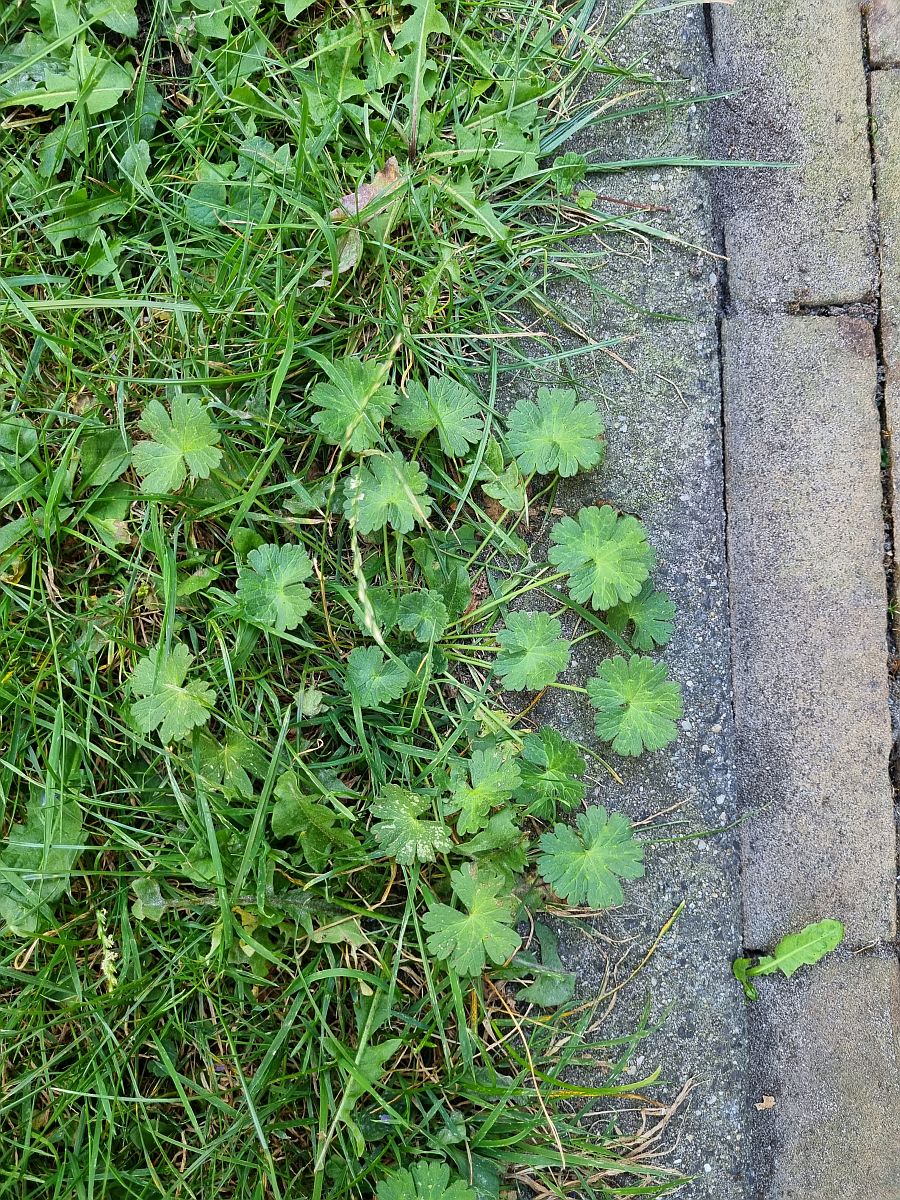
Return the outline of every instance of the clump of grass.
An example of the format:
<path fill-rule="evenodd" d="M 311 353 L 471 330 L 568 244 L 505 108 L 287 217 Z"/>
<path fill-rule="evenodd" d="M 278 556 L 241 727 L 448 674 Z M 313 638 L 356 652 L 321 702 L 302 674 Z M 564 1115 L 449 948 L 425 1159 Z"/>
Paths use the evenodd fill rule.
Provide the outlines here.
<path fill-rule="evenodd" d="M 564 149 L 572 135 L 615 113 L 619 95 L 652 82 L 613 65 L 586 6 L 415 5 L 383 8 L 180 0 L 143 9 L 64 0 L 5 12 L 2 29 L 0 167 L 6 243 L 2 296 L 0 455 L 0 732 L 2 978 L 0 1098 L 0 1196 L 213 1197 L 497 1198 L 512 1180 L 540 1195 L 655 1195 L 674 1181 L 606 1128 L 589 1134 L 581 1118 L 647 1085 L 623 1078 L 635 1038 L 609 1047 L 603 1087 L 565 1082 L 598 1053 L 547 924 L 524 936 L 546 903 L 609 907 L 641 872 L 643 848 L 624 819 L 598 808 L 563 822 L 585 799 L 586 749 L 528 723 L 534 693 L 561 683 L 573 640 L 595 635 L 616 651 L 588 687 L 601 735 L 619 754 L 657 748 L 673 737 L 679 692 L 644 653 L 667 640 L 672 607 L 649 583 L 654 558 L 639 523 L 603 507 L 552 526 L 551 566 L 535 560 L 522 531 L 550 516 L 558 476 L 597 465 L 603 450 L 600 412 L 570 387 L 544 388 L 505 424 L 493 405 L 497 374 L 517 361 L 526 312 L 557 320 L 552 283 L 568 271 L 601 263 L 580 235 L 635 227 L 575 196 L 596 165 Z"/>

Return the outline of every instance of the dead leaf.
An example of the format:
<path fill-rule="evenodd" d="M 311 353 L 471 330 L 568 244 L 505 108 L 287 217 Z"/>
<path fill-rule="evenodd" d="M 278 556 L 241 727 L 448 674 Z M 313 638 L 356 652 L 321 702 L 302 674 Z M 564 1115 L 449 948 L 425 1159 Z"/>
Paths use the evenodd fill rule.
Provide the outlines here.
<path fill-rule="evenodd" d="M 363 212 L 377 200 L 385 198 L 403 181 L 396 156 L 391 156 L 380 171 L 375 174 L 370 182 L 362 184 L 352 193 L 342 196 L 339 205 L 330 212 L 332 220 L 343 220 L 347 215 L 369 217 L 375 215 L 375 212 Z"/>
<path fill-rule="evenodd" d="M 774 1108 L 776 1103 L 774 1096 L 764 1094 L 761 1101 L 755 1104 L 755 1108 L 759 1111 L 764 1111 Z"/>

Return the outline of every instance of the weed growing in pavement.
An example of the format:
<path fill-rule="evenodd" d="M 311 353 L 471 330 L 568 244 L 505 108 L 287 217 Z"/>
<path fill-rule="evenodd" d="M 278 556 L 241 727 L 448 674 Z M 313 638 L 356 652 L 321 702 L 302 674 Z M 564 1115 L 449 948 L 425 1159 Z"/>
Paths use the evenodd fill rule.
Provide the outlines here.
<path fill-rule="evenodd" d="M 373 1197 L 383 1200 L 493 1200 L 518 1180 L 539 1195 L 655 1195 L 673 1178 L 629 1150 L 608 1123 L 589 1135 L 581 1119 L 643 1086 L 623 1074 L 637 1039 L 607 1044 L 608 1078 L 598 1089 L 563 1081 L 597 1054 L 585 1041 L 592 1008 L 565 1009 L 575 991 L 541 911 L 616 905 L 643 870 L 643 845 L 622 815 L 583 806 L 587 750 L 528 722 L 534 692 L 562 684 L 573 640 L 596 635 L 615 650 L 587 686 L 600 738 L 621 755 L 661 748 L 674 737 L 681 693 L 649 655 L 671 635 L 672 606 L 650 583 L 654 560 L 640 521 L 604 505 L 553 520 L 556 480 L 601 462 L 604 426 L 596 404 L 567 384 L 550 338 L 538 362 L 562 377 L 501 417 L 494 402 L 499 372 L 523 361 L 524 312 L 560 321 L 552 284 L 575 269 L 596 282 L 604 256 L 584 245 L 583 232 L 648 231 L 636 218 L 600 211 L 585 184 L 603 166 L 565 149 L 577 132 L 608 120 L 670 104 L 651 79 L 614 63 L 586 5 L 324 5 L 303 0 L 176 0 L 137 10 L 131 0 L 30 0 L 0 17 L 0 188 L 3 210 L 0 454 L 0 796 L 0 918 L 7 931 L 0 963 L 0 1197 Z M 536 560 L 522 530 L 547 520 L 550 564 Z M 498 697 L 524 693 L 522 713 Z"/>

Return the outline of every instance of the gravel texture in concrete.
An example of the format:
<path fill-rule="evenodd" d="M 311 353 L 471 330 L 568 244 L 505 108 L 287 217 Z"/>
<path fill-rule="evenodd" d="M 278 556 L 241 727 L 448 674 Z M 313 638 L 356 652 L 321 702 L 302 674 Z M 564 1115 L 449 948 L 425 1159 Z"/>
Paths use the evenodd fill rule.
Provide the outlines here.
<path fill-rule="evenodd" d="M 723 171 L 720 196 L 733 302 L 761 309 L 782 309 L 791 305 L 832 305 L 872 299 L 875 287 L 868 127 L 858 0 L 817 0 L 816 4 L 779 0 L 743 0 L 731 6 L 712 5 L 717 88 L 735 93 L 717 108 L 717 157 L 791 164 L 786 168 Z"/>
<path fill-rule="evenodd" d="M 605 416 L 608 444 L 605 466 L 562 487 L 556 504 L 567 512 L 606 500 L 645 519 L 658 557 L 657 584 L 673 598 L 678 612 L 674 640 L 661 655 L 685 690 L 685 715 L 677 743 L 667 751 L 630 761 L 608 756 L 621 782 L 595 763 L 589 802 L 604 804 L 645 823 L 641 834 L 651 840 L 646 878 L 627 887 L 627 906 L 582 929 L 569 926 L 563 935 L 563 955 L 576 971 L 584 998 L 602 991 L 606 964 L 621 959 L 616 978 L 628 977 L 681 903 L 685 908 L 636 980 L 619 994 L 616 1010 L 599 1036 L 628 1033 L 646 1000 L 663 1027 L 640 1047 L 631 1066 L 634 1077 L 660 1066 L 664 1083 L 653 1093 L 671 1101 L 690 1078 L 697 1084 L 662 1139 L 673 1151 L 659 1162 L 694 1177 L 682 1194 L 686 1200 L 740 1200 L 746 1042 L 744 1003 L 729 966 L 740 950 L 738 832 L 712 833 L 735 818 L 720 412 L 721 402 L 716 320 L 721 262 L 716 258 L 709 172 L 659 167 L 592 178 L 597 193 L 657 210 L 641 216 L 673 241 L 602 237 L 594 245 L 608 248 L 609 283 L 641 311 L 632 311 L 595 293 L 584 283 L 557 297 L 566 313 L 593 339 L 626 338 L 616 349 L 627 369 L 599 350 L 568 361 L 565 370 L 582 395 L 596 398 Z M 708 47 L 701 9 L 685 8 L 638 18 L 613 50 L 619 64 L 641 59 L 664 79 L 677 80 L 687 100 L 707 90 Z M 604 161 L 708 153 L 708 108 L 690 103 L 675 113 L 609 125 L 577 147 Z M 589 703 L 568 693 L 550 693 L 536 715 L 598 750 Z M 577 653 L 565 680 L 582 685 L 595 671 L 598 653 L 588 645 Z M 506 376 L 503 403 L 533 392 L 539 372 Z"/>
<path fill-rule="evenodd" d="M 845 922 L 848 945 L 859 947 L 893 937 L 895 931 L 893 801 L 889 777 L 890 730 L 887 697 L 886 596 L 874 338 L 868 322 L 844 317 L 751 317 L 728 320 L 724 340 L 726 448 L 739 797 L 746 815 L 743 873 L 744 938 L 747 946 L 762 950 L 808 922 L 834 915 Z"/>

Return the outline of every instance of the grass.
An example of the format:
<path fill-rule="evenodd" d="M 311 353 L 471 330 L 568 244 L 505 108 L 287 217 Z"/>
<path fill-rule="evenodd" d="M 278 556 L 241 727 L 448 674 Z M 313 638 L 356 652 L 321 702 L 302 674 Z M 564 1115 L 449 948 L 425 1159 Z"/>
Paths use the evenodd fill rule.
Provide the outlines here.
<path fill-rule="evenodd" d="M 647 1027 L 622 1040 L 597 1041 L 595 1004 L 577 1004 L 542 909 L 577 913 L 588 892 L 547 882 L 569 810 L 582 806 L 586 757 L 602 772 L 604 758 L 532 727 L 533 692 L 567 684 L 545 666 L 536 624 L 504 642 L 506 613 L 537 601 L 560 621 L 544 633 L 556 662 L 588 635 L 627 657 L 664 641 L 670 611 L 646 581 L 653 558 L 636 523 L 609 518 L 631 558 L 602 581 L 622 602 L 588 603 L 569 570 L 536 561 L 525 534 L 551 518 L 559 467 L 546 465 L 579 420 L 578 467 L 598 462 L 599 415 L 588 399 L 557 428 L 531 426 L 545 467 L 527 470 L 495 402 L 499 376 L 527 360 L 568 393 L 567 359 L 538 327 L 566 326 L 553 286 L 575 271 L 605 298 L 604 255 L 584 233 L 654 233 L 636 214 L 603 210 L 589 186 L 596 172 L 619 169 L 566 151 L 581 130 L 677 105 L 638 65 L 616 65 L 587 5 L 299 6 L 233 0 L 109 6 L 59 0 L 6 8 L 0 21 L 0 193 L 2 200 L 0 487 L 0 899 L 0 1197 L 76 1199 L 271 1197 L 490 1200 L 518 1184 L 536 1196 L 656 1196 L 676 1183 L 608 1112 L 649 1085 L 624 1073 Z M 618 849 L 595 853 L 588 883 L 606 907 L 638 873 L 643 848 L 623 822 Z M 673 687 L 654 676 L 642 693 L 655 717 L 623 752 L 664 744 L 679 706 Z M 597 678 L 598 729 L 613 745 L 632 703 Z M 408 407 L 417 386 L 450 407 L 433 429 Z M 499 694 L 512 655 L 526 656 L 531 692 Z M 603 1061 L 602 1087 L 571 1083 Z M 278 570 L 266 547 L 290 548 Z M 655 636 L 639 623 L 649 600 Z"/>

